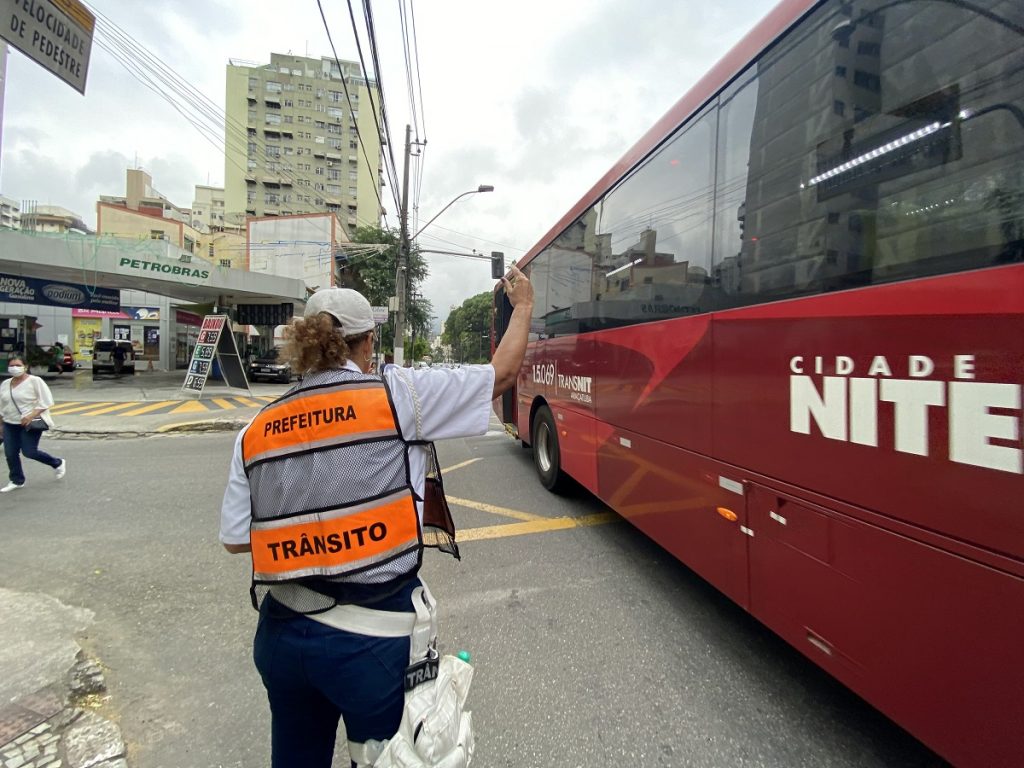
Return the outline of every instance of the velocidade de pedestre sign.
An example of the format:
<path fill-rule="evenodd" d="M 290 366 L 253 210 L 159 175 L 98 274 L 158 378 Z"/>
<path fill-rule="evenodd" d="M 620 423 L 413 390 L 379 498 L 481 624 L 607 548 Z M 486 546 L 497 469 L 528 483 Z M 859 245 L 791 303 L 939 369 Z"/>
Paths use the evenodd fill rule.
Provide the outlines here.
<path fill-rule="evenodd" d="M 78 0 L 0 0 L 0 37 L 84 95 L 95 22 L 93 14 Z"/>

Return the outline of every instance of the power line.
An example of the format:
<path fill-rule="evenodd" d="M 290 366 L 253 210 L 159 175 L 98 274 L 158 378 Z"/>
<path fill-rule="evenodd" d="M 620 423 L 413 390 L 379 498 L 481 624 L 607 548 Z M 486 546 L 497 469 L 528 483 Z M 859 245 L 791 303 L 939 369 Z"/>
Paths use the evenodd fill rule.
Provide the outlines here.
<path fill-rule="evenodd" d="M 384 135 L 388 137 L 387 145 L 388 151 L 387 155 L 390 159 L 390 165 L 396 185 L 398 176 L 391 138 L 392 134 L 387 116 L 386 99 L 379 59 L 371 6 L 369 0 L 363 0 L 364 18 L 368 33 L 372 59 L 374 66 L 374 73 L 377 80 L 380 111 L 380 119 L 383 124 Z M 351 0 L 347 0 L 353 27 L 353 32 L 356 37 L 359 54 L 362 60 L 361 47 L 358 42 L 358 37 L 355 26 L 355 17 L 352 8 Z"/>
<path fill-rule="evenodd" d="M 353 111 L 351 100 L 341 66 L 321 1 L 317 0 L 317 4 L 333 56 L 342 78 L 343 88 L 350 111 Z M 391 150 L 391 143 L 390 138 L 382 133 L 373 102 L 373 89 L 367 88 L 371 110 L 379 139 L 386 138 L 389 151 Z M 400 203 L 397 194 L 397 182 L 393 169 L 385 161 L 385 169 L 389 178 L 392 195 L 396 207 L 396 211 L 400 210 Z M 369 78 L 358 36 L 356 36 L 355 40 L 362 70 Z M 377 85 L 378 97 L 383 105 L 383 86 L 378 72 L 374 72 Z M 368 165 L 369 161 L 365 151 L 365 144 L 362 139 L 357 125 L 356 127 L 357 135 Z M 374 179 L 375 189 L 379 186 L 378 181 Z M 355 33 L 355 23 L 353 15 L 353 30 Z M 351 1 L 349 0 L 349 9 L 351 14 Z"/>
<path fill-rule="evenodd" d="M 243 168 L 228 155 L 224 142 L 233 139 L 241 144 L 251 143 L 268 158 L 274 157 L 267 152 L 267 145 L 245 126 L 232 119 L 211 100 L 195 88 L 108 18 L 93 8 L 98 21 L 97 29 L 100 33 L 96 42 L 147 88 L 163 98 L 224 155 L 227 160 L 245 174 L 249 171 Z M 284 163 L 276 172 L 278 177 L 294 183 L 297 196 L 300 189 L 312 185 L 301 183 L 300 178 L 313 182 L 313 174 L 294 173 L 291 164 Z M 374 190 L 379 206 L 383 208 L 375 177 Z M 363 153 L 371 174 L 376 173 L 366 157 L 364 145 Z M 377 225 L 380 221 L 357 218 L 368 224 Z M 361 146 L 362 141 L 355 125 Z"/>

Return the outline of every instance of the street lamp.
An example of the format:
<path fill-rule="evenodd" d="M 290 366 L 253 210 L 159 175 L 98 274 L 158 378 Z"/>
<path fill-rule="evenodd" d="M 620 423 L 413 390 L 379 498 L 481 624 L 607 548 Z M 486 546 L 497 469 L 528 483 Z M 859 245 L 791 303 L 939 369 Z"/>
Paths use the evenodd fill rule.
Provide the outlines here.
<path fill-rule="evenodd" d="M 484 185 L 479 185 L 477 189 L 464 192 L 457 196 L 452 200 L 414 234 L 410 239 L 414 241 L 422 232 L 452 205 L 461 198 L 473 194 L 489 192 L 494 190 L 493 185 Z"/>
<path fill-rule="evenodd" d="M 414 234 L 409 238 L 407 209 L 408 189 L 408 158 L 410 142 L 410 126 L 406 128 L 406 159 L 404 173 L 402 203 L 400 223 L 400 242 L 399 261 L 396 278 L 396 293 L 398 305 L 394 337 L 394 364 L 400 366 L 404 364 L 404 335 L 406 320 L 406 280 L 411 239 L 415 240 L 418 235 L 458 200 L 468 195 L 494 191 L 493 185 L 480 184 L 476 189 L 464 192 L 456 196 Z"/>

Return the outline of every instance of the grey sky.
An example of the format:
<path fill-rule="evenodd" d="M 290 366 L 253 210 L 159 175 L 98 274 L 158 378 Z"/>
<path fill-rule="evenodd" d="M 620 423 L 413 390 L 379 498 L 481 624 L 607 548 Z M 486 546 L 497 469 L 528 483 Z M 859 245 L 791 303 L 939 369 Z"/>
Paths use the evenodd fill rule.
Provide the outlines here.
<path fill-rule="evenodd" d="M 660 116 L 775 4 L 770 0 L 723 0 L 709 5 L 656 0 L 525 0 L 511 5 L 465 0 L 436 0 L 415 5 L 425 120 L 419 136 L 426 139 L 418 214 L 424 223 L 458 194 L 484 183 L 495 185 L 493 193 L 468 196 L 451 207 L 419 238 L 422 248 L 505 252 L 509 260 L 527 251 Z M 149 91 L 95 44 L 84 98 L 16 51 L 10 52 L 0 175 L 0 192 L 14 198 L 64 205 L 94 224 L 97 195 L 123 193 L 125 167 L 139 165 L 152 174 L 156 188 L 178 205 L 190 206 L 194 184 L 223 184 L 224 157 L 163 99 Z M 271 51 L 327 56 L 331 53 L 315 1 L 218 0 L 139 3 L 135 0 L 94 0 L 91 4 L 223 108 L 225 67 L 229 57 L 267 63 Z M 373 4 L 384 86 L 399 176 L 404 129 L 409 113 L 397 2 Z M 492 286 L 486 262 L 431 255 L 431 275 L 423 291 L 443 319 L 449 306 Z M 323 2 L 339 57 L 357 60 L 346 4 Z M 397 215 L 390 188 L 382 191 L 389 224 L 397 227 Z"/>

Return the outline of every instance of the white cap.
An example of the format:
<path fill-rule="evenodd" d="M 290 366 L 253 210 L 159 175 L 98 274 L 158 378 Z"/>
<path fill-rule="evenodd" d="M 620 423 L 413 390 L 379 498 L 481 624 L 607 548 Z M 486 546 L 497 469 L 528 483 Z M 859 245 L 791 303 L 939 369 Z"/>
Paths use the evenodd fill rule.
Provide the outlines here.
<path fill-rule="evenodd" d="M 307 302 L 303 316 L 309 318 L 321 313 L 331 314 L 341 325 L 341 332 L 345 337 L 356 336 L 371 330 L 375 327 L 371 306 L 367 299 L 356 290 L 345 288 L 326 288 L 317 291 Z"/>

